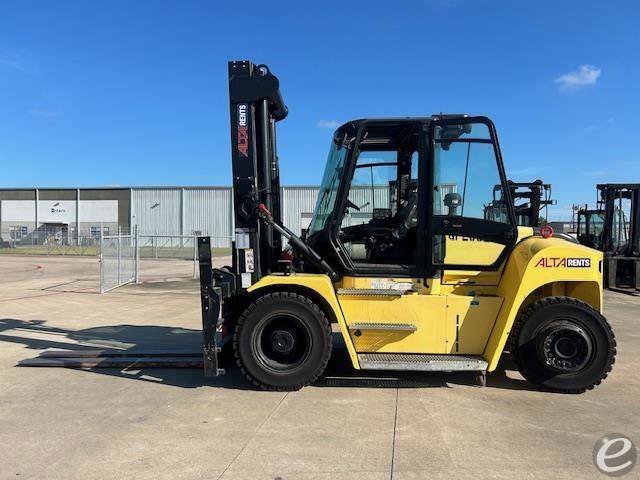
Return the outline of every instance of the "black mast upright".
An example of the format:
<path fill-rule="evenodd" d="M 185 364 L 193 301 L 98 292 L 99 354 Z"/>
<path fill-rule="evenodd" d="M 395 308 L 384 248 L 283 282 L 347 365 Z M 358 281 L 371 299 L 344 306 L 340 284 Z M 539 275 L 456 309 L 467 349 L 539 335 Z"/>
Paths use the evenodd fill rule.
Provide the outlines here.
<path fill-rule="evenodd" d="M 235 233 L 234 271 L 239 277 L 238 288 L 246 288 L 270 272 L 275 271 L 282 247 L 281 234 L 270 225 L 259 222 L 256 212 L 257 205 L 262 203 L 271 211 L 276 222 L 281 222 L 279 165 L 275 145 L 275 123 L 285 118 L 288 112 L 279 90 L 279 81 L 265 65 L 255 65 L 248 61 L 233 61 L 228 63 L 229 79 L 230 111 Z"/>

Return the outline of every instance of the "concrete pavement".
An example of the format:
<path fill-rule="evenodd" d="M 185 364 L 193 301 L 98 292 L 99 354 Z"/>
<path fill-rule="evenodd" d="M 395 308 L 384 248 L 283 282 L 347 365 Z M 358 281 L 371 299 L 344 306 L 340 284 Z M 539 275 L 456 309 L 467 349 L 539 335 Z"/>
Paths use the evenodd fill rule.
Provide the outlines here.
<path fill-rule="evenodd" d="M 290 394 L 253 391 L 233 367 L 222 378 L 205 379 L 198 370 L 165 369 L 83 370 L 15 367 L 16 363 L 47 348 L 183 346 L 200 347 L 200 315 L 197 283 L 185 280 L 124 287 L 104 295 L 97 294 L 97 260 L 92 258 L 32 257 L 0 256 L 0 478 L 97 479 L 292 479 L 553 478 L 605 478 L 592 466 L 592 447 L 600 436 L 614 432 L 625 433 L 640 445 L 640 375 L 640 322 L 637 315 L 640 298 L 606 293 L 606 313 L 618 338 L 618 357 L 611 376 L 595 390 L 582 395 L 562 395 L 538 391 L 507 366 L 489 377 L 487 388 L 477 387 L 468 375 L 375 375 L 350 370 L 343 350 L 337 346 L 324 378 L 315 385 Z M 192 266 L 157 263 L 158 278 Z M 639 467 L 627 478 L 639 478 Z"/>

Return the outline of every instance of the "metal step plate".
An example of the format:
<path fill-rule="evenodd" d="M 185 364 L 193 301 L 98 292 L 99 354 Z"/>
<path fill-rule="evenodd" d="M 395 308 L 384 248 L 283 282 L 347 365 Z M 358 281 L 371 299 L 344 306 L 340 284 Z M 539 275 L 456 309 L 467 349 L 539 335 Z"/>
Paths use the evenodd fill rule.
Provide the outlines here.
<path fill-rule="evenodd" d="M 378 323 L 363 322 L 359 323 L 353 323 L 348 325 L 349 330 L 374 330 L 397 331 L 416 331 L 417 329 L 416 325 L 410 324 L 386 323 Z"/>
<path fill-rule="evenodd" d="M 482 357 L 477 356 L 435 354 L 398 354 L 376 353 L 361 353 L 357 355 L 361 369 L 378 370 L 421 371 L 483 371 L 487 369 L 488 364 Z"/>
<path fill-rule="evenodd" d="M 384 289 L 337 289 L 337 295 L 361 296 L 390 296 L 397 297 L 401 296 L 410 290 Z"/>

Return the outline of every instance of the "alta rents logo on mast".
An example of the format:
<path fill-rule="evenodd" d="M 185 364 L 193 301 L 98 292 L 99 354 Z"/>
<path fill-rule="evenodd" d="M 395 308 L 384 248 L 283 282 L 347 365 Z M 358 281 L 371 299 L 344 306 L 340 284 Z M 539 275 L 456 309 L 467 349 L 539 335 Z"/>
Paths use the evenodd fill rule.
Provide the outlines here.
<path fill-rule="evenodd" d="M 551 257 L 543 257 L 536 263 L 535 267 L 550 268 L 589 268 L 591 265 L 590 258 L 573 258 Z"/>
<path fill-rule="evenodd" d="M 237 149 L 244 157 L 248 157 L 248 137 L 247 116 L 248 104 L 238 104 L 237 118 Z"/>

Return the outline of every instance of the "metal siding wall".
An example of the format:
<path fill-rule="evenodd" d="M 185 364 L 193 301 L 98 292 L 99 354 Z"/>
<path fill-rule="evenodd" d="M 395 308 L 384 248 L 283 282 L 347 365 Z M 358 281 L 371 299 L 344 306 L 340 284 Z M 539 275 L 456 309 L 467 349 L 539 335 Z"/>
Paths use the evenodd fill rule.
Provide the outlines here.
<path fill-rule="evenodd" d="M 282 186 L 281 190 L 283 221 L 284 225 L 291 230 L 297 235 L 300 235 L 302 226 L 301 217 L 303 213 L 313 213 L 319 191 L 319 187 L 311 186 Z"/>
<path fill-rule="evenodd" d="M 162 234 L 164 235 L 181 233 L 181 202 L 180 198 L 181 194 L 180 189 L 173 188 L 159 189 L 137 189 L 133 188 L 131 192 L 131 213 L 132 219 L 131 226 L 138 225 L 138 230 L 140 234 Z"/>
<path fill-rule="evenodd" d="M 319 187 L 309 186 L 283 186 L 282 191 L 283 223 L 298 236 L 301 232 L 303 214 L 310 214 L 314 211 L 319 191 Z M 389 204 L 389 187 L 382 185 L 375 185 L 373 194 L 370 187 L 356 187 L 350 192 L 350 197 L 353 202 L 362 207 L 361 213 L 371 213 L 373 210 L 374 199 L 376 208 L 388 208 Z"/>
<path fill-rule="evenodd" d="M 443 183 L 438 185 L 438 189 L 434 197 L 434 202 L 439 202 L 439 213 L 444 214 L 449 210 L 444 204 L 444 199 L 447 193 L 457 193 L 457 185 L 449 183 Z"/>
<path fill-rule="evenodd" d="M 375 205 L 375 208 L 389 208 L 389 187 L 382 185 L 375 185 L 373 190 L 369 187 L 362 187 L 358 186 L 350 189 L 349 195 L 349 199 L 361 209 L 360 213 L 372 213 Z"/>
<path fill-rule="evenodd" d="M 211 235 L 213 247 L 230 247 L 232 210 L 232 197 L 230 188 L 217 188 L 215 189 L 185 189 L 184 195 L 185 207 L 184 234 L 189 235 L 196 231 L 200 231 L 204 235 Z"/>
<path fill-rule="evenodd" d="M 184 188 L 184 234 L 189 235 L 198 230 L 213 237 L 213 244 L 217 247 L 230 247 L 228 237 L 233 237 L 232 214 L 233 216 L 232 191 L 228 186 L 218 188 Z M 139 233 L 180 234 L 182 225 L 181 212 L 181 188 L 137 189 L 133 188 L 131 194 L 132 225 L 138 223 Z M 303 225 L 302 214 L 310 214 L 314 211 L 319 191 L 318 186 L 282 186 L 281 191 L 283 223 L 295 233 L 299 235 Z M 362 213 L 372 212 L 373 206 L 371 188 L 361 187 L 351 192 L 353 202 L 362 207 Z M 375 206 L 381 208 L 386 208 L 389 203 L 389 190 L 387 186 L 374 186 Z M 455 190 L 455 185 L 440 184 L 442 199 L 445 194 Z"/>

